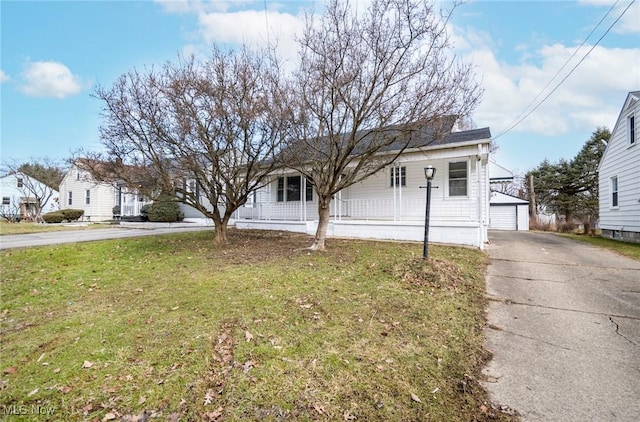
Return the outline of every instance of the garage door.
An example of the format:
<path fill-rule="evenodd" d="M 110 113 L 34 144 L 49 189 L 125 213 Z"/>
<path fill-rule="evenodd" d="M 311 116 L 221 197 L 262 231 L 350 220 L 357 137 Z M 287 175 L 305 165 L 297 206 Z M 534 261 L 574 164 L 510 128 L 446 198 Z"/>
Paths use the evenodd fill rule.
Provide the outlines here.
<path fill-rule="evenodd" d="M 503 205 L 505 206 L 492 205 L 490 208 L 490 228 L 496 230 L 517 230 L 517 220 L 516 205 Z"/>

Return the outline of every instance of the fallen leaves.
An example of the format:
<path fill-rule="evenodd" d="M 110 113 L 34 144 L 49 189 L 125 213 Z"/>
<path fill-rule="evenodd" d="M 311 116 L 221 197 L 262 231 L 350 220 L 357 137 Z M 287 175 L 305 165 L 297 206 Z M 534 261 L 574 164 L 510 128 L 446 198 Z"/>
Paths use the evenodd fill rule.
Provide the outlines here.
<path fill-rule="evenodd" d="M 93 367 L 94 363 L 90 361 L 86 360 L 85 360 L 82 366 L 83 369 L 87 369 Z"/>

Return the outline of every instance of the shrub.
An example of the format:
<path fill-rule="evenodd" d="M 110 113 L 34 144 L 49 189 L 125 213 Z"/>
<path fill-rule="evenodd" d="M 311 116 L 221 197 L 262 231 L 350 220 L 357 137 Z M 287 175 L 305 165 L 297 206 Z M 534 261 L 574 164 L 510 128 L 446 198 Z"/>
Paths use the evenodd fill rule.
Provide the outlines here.
<path fill-rule="evenodd" d="M 140 210 L 140 215 L 145 221 L 148 220 L 149 214 L 149 209 L 151 205 L 152 204 L 146 204 L 142 206 Z"/>
<path fill-rule="evenodd" d="M 61 211 L 54 211 L 42 215 L 43 220 L 47 223 L 60 223 L 65 220 L 65 217 Z"/>
<path fill-rule="evenodd" d="M 117 205 L 112 208 L 112 214 L 115 216 L 119 216 L 121 213 L 121 207 L 118 205 Z"/>
<path fill-rule="evenodd" d="M 64 217 L 67 221 L 75 221 L 82 217 L 84 213 L 84 210 L 80 209 L 65 209 L 61 210 L 61 212 Z"/>
<path fill-rule="evenodd" d="M 164 200 L 150 204 L 147 211 L 149 221 L 154 222 L 172 222 L 181 221 L 184 217 L 180 210 L 177 202 L 168 200 Z"/>

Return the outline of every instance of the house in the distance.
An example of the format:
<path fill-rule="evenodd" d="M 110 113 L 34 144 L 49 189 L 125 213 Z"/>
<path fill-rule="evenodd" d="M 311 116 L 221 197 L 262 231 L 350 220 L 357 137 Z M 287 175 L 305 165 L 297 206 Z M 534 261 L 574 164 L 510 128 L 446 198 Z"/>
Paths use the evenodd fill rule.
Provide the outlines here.
<path fill-rule="evenodd" d="M 640 91 L 634 91 L 628 93 L 608 143 L 598 167 L 599 179 L 599 226 L 604 237 L 640 242 L 640 142 L 638 130 L 638 120 L 640 116 Z"/>
<path fill-rule="evenodd" d="M 4 176 L 0 178 L 0 195 L 2 198 L 2 204 L 0 210 L 0 216 L 12 220 L 33 220 L 37 215 L 56 210 L 58 209 L 58 191 L 34 178 L 20 172 L 16 172 Z"/>
<path fill-rule="evenodd" d="M 444 243 L 470 245 L 483 249 L 486 242 L 489 219 L 489 146 L 491 141 L 489 127 L 458 132 L 451 132 L 437 139 L 426 132 L 399 156 L 392 165 L 360 182 L 338 192 L 332 202 L 331 219 L 327 232 L 328 237 L 354 237 L 421 241 L 424 235 L 426 192 L 425 167 L 432 166 L 436 169 L 431 198 L 429 241 Z M 237 228 L 246 228 L 283 230 L 314 234 L 318 223 L 317 195 L 309 182 L 294 170 L 283 169 L 273 174 L 269 183 L 257 191 L 252 199 L 235 213 Z"/>
<path fill-rule="evenodd" d="M 60 185 L 60 201 L 61 209 L 84 209 L 83 221 L 104 221 L 113 219 L 113 210 L 115 206 L 120 206 L 120 216 L 138 216 L 143 205 L 150 203 L 144 196 L 115 184 L 97 182 L 82 162 L 80 158 L 74 162 L 65 175 Z"/>

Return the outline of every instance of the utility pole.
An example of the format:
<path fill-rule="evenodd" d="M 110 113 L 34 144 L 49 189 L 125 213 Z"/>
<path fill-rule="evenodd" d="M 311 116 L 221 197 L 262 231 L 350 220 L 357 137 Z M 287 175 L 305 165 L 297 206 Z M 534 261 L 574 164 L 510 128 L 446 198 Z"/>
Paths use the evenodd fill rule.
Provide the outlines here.
<path fill-rule="evenodd" d="M 535 194 L 533 174 L 529 172 L 528 177 L 529 203 L 529 207 L 530 221 L 534 221 L 533 222 L 536 227 L 538 223 L 537 218 L 537 210 Z"/>

